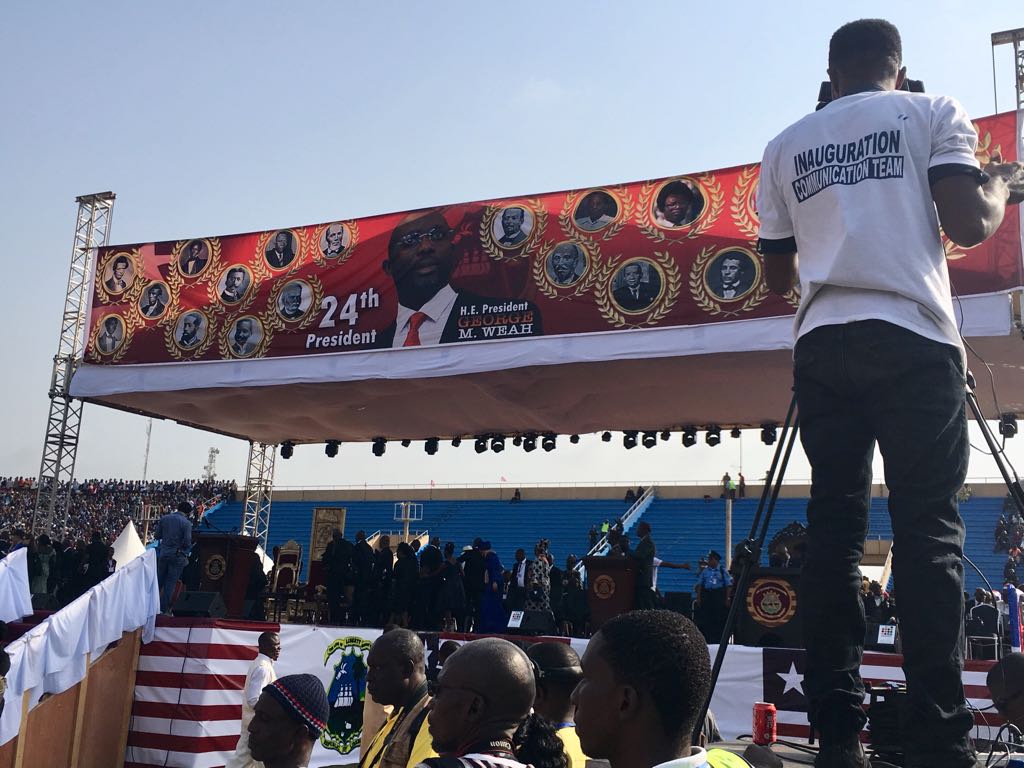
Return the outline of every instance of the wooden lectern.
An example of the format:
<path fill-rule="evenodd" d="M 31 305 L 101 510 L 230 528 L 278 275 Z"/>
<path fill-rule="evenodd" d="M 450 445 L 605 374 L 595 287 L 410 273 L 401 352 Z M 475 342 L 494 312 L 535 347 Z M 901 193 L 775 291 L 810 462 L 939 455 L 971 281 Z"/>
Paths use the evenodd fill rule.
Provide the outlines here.
<path fill-rule="evenodd" d="M 587 596 L 591 619 L 591 631 L 596 631 L 603 623 L 620 614 L 631 610 L 634 606 L 636 577 L 635 564 L 632 558 L 599 556 L 590 556 L 583 559 L 587 574 Z"/>
<path fill-rule="evenodd" d="M 247 587 L 249 583 L 253 561 L 257 558 L 255 551 L 257 544 L 256 538 L 247 536 L 205 532 L 198 535 L 196 544 L 199 548 L 200 591 L 219 593 L 224 601 L 228 618 L 247 618 L 244 606 Z"/>

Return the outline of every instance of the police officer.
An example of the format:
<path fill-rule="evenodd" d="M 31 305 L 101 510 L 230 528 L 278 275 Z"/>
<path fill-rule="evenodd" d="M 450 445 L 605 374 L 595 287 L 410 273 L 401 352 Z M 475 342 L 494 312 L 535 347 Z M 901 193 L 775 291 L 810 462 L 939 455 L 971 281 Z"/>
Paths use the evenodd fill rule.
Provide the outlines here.
<path fill-rule="evenodd" d="M 721 562 L 721 555 L 712 549 L 708 554 L 706 563 L 698 575 L 695 606 L 699 613 L 699 625 L 708 642 L 713 644 L 720 641 L 728 609 L 730 588 L 733 582 L 732 577 Z"/>

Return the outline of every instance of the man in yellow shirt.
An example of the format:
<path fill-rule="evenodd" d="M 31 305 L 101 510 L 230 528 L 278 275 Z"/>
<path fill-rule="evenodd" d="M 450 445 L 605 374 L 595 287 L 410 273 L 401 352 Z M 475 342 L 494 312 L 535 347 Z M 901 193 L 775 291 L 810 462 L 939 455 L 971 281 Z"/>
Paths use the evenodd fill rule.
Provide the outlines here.
<path fill-rule="evenodd" d="M 374 701 L 394 709 L 362 755 L 359 764 L 360 768 L 412 768 L 427 758 L 435 756 L 426 722 L 429 701 L 423 644 L 419 636 L 409 630 L 397 628 L 385 633 L 374 642 L 367 657 L 367 690 Z"/>
<path fill-rule="evenodd" d="M 569 697 L 582 676 L 579 657 L 568 643 L 554 642 L 542 642 L 531 645 L 526 652 L 535 665 L 537 684 L 534 712 L 552 722 L 557 727 L 557 734 L 563 743 L 565 752 L 569 760 L 569 768 L 584 768 L 588 758 L 583 752 L 575 728 L 574 718 L 575 708 Z"/>

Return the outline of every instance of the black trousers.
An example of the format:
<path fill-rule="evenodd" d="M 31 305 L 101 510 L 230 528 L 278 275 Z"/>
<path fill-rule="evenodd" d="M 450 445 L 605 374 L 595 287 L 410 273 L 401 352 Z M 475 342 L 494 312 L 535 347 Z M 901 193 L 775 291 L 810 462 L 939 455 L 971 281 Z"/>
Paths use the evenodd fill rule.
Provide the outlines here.
<path fill-rule="evenodd" d="M 955 495 L 965 479 L 969 455 L 965 397 L 965 376 L 960 351 L 884 321 L 872 320 L 816 328 L 797 341 L 794 359 L 794 378 L 803 447 L 812 467 L 812 488 L 808 509 L 809 539 L 801 582 L 801 598 L 807 656 L 804 690 L 809 700 L 809 719 L 824 738 L 843 738 L 859 731 L 865 722 L 860 672 L 865 626 L 858 568 L 867 531 L 874 446 L 878 443 L 884 463 L 894 541 L 895 596 L 900 619 L 908 693 L 904 730 L 907 766 L 966 768 L 974 765 L 969 737 L 974 718 L 966 708 L 961 680 L 963 630 L 962 553 L 964 530 Z"/>

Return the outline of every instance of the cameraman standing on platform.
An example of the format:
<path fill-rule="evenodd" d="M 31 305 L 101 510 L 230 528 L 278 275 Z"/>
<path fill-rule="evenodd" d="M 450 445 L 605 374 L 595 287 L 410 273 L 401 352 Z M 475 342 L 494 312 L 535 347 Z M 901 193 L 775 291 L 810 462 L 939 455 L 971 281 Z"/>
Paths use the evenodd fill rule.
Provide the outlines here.
<path fill-rule="evenodd" d="M 865 628 L 858 569 L 867 528 L 873 449 L 877 439 L 883 457 L 897 557 L 894 570 L 899 592 L 908 697 L 904 733 L 908 767 L 959 768 L 975 765 L 968 735 L 974 719 L 966 707 L 961 681 L 963 634 L 962 552 L 964 531 L 955 496 L 965 478 L 969 454 L 964 353 L 953 309 L 939 223 L 952 241 L 964 247 L 978 245 L 997 230 L 1007 204 L 1021 201 L 1019 162 L 978 168 L 975 131 L 960 105 L 952 98 L 900 91 L 905 79 L 899 32 L 885 20 L 860 20 L 845 25 L 831 37 L 828 68 L 834 101 L 786 129 L 766 147 L 759 186 L 760 242 L 768 287 L 786 294 L 799 281 L 801 300 L 797 314 L 794 376 L 802 442 L 813 472 L 808 514 L 809 538 L 801 585 L 807 661 L 804 690 L 809 699 L 809 717 L 822 742 L 816 766 L 867 766 L 858 736 L 865 722 L 860 666 Z"/>

